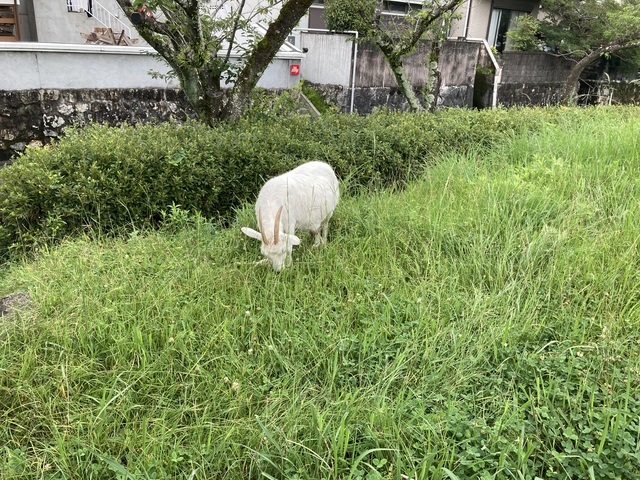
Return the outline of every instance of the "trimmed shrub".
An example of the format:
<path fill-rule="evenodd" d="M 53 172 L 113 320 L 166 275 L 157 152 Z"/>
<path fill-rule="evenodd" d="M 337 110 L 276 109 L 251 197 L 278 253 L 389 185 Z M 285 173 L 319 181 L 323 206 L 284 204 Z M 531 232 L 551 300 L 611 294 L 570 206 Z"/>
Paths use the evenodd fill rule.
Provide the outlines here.
<path fill-rule="evenodd" d="M 259 159 L 253 171 L 244 158 L 259 157 L 252 142 L 243 142 L 242 137 L 222 130 L 215 136 L 207 126 L 192 122 L 184 125 L 171 124 L 113 128 L 97 125 L 71 130 L 57 146 L 28 151 L 13 164 L 0 172 L 0 250 L 29 248 L 38 243 L 54 240 L 87 227 L 105 232 L 156 225 L 161 218 L 161 212 L 174 203 L 190 210 L 197 210 L 210 217 L 227 215 L 231 208 L 247 198 L 244 188 L 247 182 L 260 183 L 260 173 L 271 174 L 289 166 L 269 159 L 271 169 L 259 166 Z"/>
<path fill-rule="evenodd" d="M 40 149 L 29 149 L 12 164 L 0 170 L 0 256 L 12 251 L 28 251 L 38 244 L 54 241 L 86 229 L 108 233 L 156 226 L 162 221 L 162 213 L 172 205 L 210 217 L 227 219 L 238 205 L 254 199 L 264 180 L 309 160 L 322 160 L 332 164 L 350 191 L 378 187 L 406 181 L 410 174 L 419 174 L 439 155 L 447 152 L 487 147 L 515 132 L 533 130 L 562 116 L 579 114 L 567 109 L 523 109 L 486 111 L 442 110 L 432 114 L 412 114 L 381 111 L 366 117 L 330 114 L 317 118 L 304 116 L 276 117 L 261 116 L 211 128 L 195 122 L 111 127 L 96 124 L 68 130 L 59 143 Z"/>

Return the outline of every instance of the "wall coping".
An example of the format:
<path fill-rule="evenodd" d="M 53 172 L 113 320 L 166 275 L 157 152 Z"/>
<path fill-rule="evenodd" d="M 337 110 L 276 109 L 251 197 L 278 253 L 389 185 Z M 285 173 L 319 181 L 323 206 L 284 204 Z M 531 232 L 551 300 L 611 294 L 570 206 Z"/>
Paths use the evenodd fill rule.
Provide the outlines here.
<path fill-rule="evenodd" d="M 20 52 L 43 53 L 66 53 L 89 54 L 141 55 L 148 55 L 157 54 L 153 48 L 146 46 L 126 46 L 104 45 L 80 44 L 56 43 L 32 42 L 0 42 L 0 52 Z M 296 49 L 288 49 L 290 50 L 281 51 L 276 54 L 275 58 L 282 59 L 299 60 L 305 57 L 304 53 Z M 232 53 L 230 57 L 239 58 L 241 55 Z"/>
<path fill-rule="evenodd" d="M 27 52 L 67 53 L 93 54 L 97 53 L 127 55 L 144 55 L 156 53 L 153 48 L 144 46 L 126 46 L 104 45 L 78 44 L 54 43 L 28 42 L 0 42 L 0 51 Z"/>

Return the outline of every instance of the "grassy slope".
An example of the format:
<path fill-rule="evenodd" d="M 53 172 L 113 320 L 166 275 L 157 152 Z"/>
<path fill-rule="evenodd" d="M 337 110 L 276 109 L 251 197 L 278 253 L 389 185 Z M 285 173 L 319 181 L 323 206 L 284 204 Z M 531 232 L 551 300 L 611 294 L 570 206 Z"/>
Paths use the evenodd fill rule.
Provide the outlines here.
<path fill-rule="evenodd" d="M 520 137 L 493 151 L 441 160 L 423 179 L 401 192 L 384 192 L 364 198 L 344 198 L 337 211 L 328 247 L 314 251 L 307 243 L 294 252 L 294 267 L 279 275 L 251 263 L 259 258 L 258 245 L 233 228 L 225 231 L 175 212 L 167 231 L 115 241 L 71 241 L 11 270 L 3 279 L 1 291 L 29 290 L 34 308 L 0 327 L 0 477 L 106 478 L 118 474 L 123 478 L 460 478 L 607 477 L 635 478 L 640 475 L 639 444 L 640 262 L 638 258 L 640 199 L 640 122 L 608 119 L 606 113 L 588 110 L 580 124 L 551 126 L 535 137 Z M 250 207 L 240 212 L 240 224 L 254 223 Z"/>

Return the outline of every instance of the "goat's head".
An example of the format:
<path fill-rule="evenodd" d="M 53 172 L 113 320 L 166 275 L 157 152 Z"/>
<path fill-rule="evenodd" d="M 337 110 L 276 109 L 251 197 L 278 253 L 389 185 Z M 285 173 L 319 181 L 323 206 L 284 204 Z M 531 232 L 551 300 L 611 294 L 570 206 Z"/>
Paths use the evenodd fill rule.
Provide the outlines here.
<path fill-rule="evenodd" d="M 275 271 L 279 272 L 290 263 L 292 249 L 294 245 L 300 245 L 300 239 L 295 235 L 282 232 L 280 223 L 283 207 L 282 205 L 276 214 L 273 229 L 273 238 L 267 238 L 263 224 L 261 211 L 258 212 L 258 221 L 260 232 L 247 227 L 242 227 L 242 232 L 250 237 L 261 241 L 261 252 L 271 263 Z"/>

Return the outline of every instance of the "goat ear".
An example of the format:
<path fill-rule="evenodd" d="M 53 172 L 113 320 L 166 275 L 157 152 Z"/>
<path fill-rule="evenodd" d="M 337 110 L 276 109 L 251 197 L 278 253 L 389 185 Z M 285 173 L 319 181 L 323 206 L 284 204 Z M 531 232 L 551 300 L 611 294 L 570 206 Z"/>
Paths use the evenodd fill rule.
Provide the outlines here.
<path fill-rule="evenodd" d="M 295 235 L 289 235 L 289 237 L 288 239 L 290 244 L 295 246 L 300 245 L 301 241 L 300 238 Z"/>
<path fill-rule="evenodd" d="M 241 230 L 244 234 L 252 238 L 262 241 L 262 237 L 260 233 L 255 230 L 251 228 L 246 227 L 242 227 Z"/>

